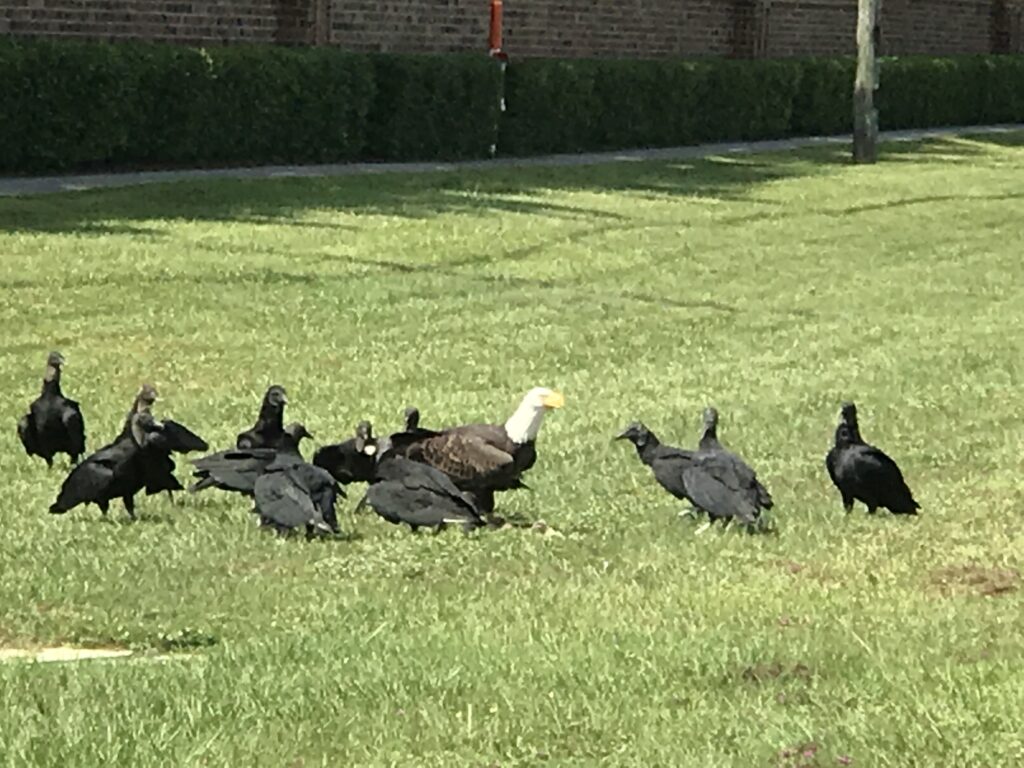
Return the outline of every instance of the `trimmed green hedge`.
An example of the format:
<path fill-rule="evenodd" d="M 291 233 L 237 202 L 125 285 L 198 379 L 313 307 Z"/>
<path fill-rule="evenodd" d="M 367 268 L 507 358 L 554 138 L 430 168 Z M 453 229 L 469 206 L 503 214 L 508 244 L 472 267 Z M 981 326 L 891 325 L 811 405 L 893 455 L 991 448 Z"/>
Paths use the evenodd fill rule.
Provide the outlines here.
<path fill-rule="evenodd" d="M 497 66 L 485 56 L 396 56 L 352 54 L 332 49 L 236 46 L 203 49 L 151 43 L 101 43 L 0 39 L 0 171 L 30 172 L 132 165 L 157 166 L 337 162 L 362 159 L 455 159 L 487 156 L 496 138 L 500 76 Z"/>
<path fill-rule="evenodd" d="M 624 60 L 524 60 L 510 65 L 506 87 L 508 111 L 501 125 L 500 151 L 517 155 L 695 144 L 714 141 L 769 139 L 788 136 L 848 133 L 852 125 L 852 90 L 855 61 L 842 57 L 777 60 L 628 61 Z M 881 127 L 891 129 L 1024 121 L 1024 55 L 889 58 L 882 60 L 878 100 Z"/>
<path fill-rule="evenodd" d="M 374 159 L 398 160 L 480 158 L 489 156 L 496 141 L 500 106 L 501 72 L 496 63 L 484 55 L 451 54 L 446 56 L 397 54 L 389 55 L 374 55 L 376 94 L 369 120 L 370 139 L 366 154 Z"/>
<path fill-rule="evenodd" d="M 1012 122 L 1024 121 L 1024 56 L 1016 55 L 948 57 L 947 58 L 913 57 L 882 60 L 878 105 L 881 127 L 890 129 Z"/>
<path fill-rule="evenodd" d="M 426 160 L 488 157 L 496 144 L 499 154 L 521 155 L 778 138 L 793 135 L 846 133 L 850 130 L 854 60 L 847 58 L 768 60 L 513 60 L 503 77 L 497 63 L 482 55 L 363 55 L 333 49 L 250 46 L 199 48 L 147 43 L 97 43 L 0 39 L 0 172 L 37 172 L 104 167 L 333 162 L 357 160 Z M 883 59 L 878 100 L 883 129 L 1024 121 L 1024 55 Z M 507 112 L 498 111 L 502 92 L 507 100 Z"/>

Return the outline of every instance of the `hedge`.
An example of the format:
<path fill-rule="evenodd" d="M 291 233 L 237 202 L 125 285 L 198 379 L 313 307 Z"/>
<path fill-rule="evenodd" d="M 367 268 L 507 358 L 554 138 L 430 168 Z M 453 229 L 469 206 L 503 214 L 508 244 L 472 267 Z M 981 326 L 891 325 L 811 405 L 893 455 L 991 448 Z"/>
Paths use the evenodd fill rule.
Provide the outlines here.
<path fill-rule="evenodd" d="M 398 160 L 480 158 L 489 156 L 496 142 L 500 107 L 501 71 L 487 56 L 458 54 L 443 56 L 379 54 L 374 57 L 376 94 L 369 120 L 370 140 L 366 152 L 371 159 Z"/>
<path fill-rule="evenodd" d="M 105 167 L 210 165 L 478 158 L 492 154 L 516 155 L 678 145 L 731 140 L 751 140 L 849 132 L 854 61 L 848 57 L 771 60 L 512 60 L 505 73 L 485 55 L 365 55 L 332 49 L 247 46 L 199 48 L 153 43 L 94 43 L 6 38 L 0 41 L 0 172 L 37 172 Z M 906 128 L 1024 121 L 1024 55 L 884 58 L 878 100 L 882 128 Z M 500 95 L 505 94 L 507 111 L 499 112 Z"/>
<path fill-rule="evenodd" d="M 502 152 L 518 155 L 680 145 L 714 141 L 769 139 L 797 135 L 849 133 L 852 123 L 852 91 L 855 63 L 850 57 L 773 60 L 704 60 L 698 61 L 556 60 L 534 59 L 515 62 L 509 67 L 506 88 L 508 111 L 502 122 L 499 146 Z M 982 56 L 883 58 L 878 99 L 881 128 L 893 129 L 1024 121 L 1024 55 L 991 55 Z"/>
<path fill-rule="evenodd" d="M 0 41 L 0 171 L 33 172 L 104 167 L 333 162 L 363 159 L 451 159 L 487 156 L 496 139 L 500 71 L 484 56 L 393 56 L 353 54 L 332 49 L 261 46 L 231 46 L 204 49 L 151 43 L 99 43 L 8 39 Z"/>

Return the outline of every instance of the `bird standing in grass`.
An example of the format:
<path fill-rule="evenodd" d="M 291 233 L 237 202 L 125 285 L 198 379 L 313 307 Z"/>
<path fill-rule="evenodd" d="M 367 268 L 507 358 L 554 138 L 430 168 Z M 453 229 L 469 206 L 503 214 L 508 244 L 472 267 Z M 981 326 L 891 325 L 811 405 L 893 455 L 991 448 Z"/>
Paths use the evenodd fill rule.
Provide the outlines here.
<path fill-rule="evenodd" d="M 96 504 L 106 516 L 111 501 L 120 498 L 129 517 L 135 519 L 135 495 L 145 487 L 145 474 L 142 458 L 142 445 L 145 441 L 145 428 L 142 423 L 146 400 L 151 396 L 144 386 L 134 400 L 121 432 L 111 443 L 102 447 L 72 469 L 63 482 L 56 500 L 49 508 L 50 514 L 63 514 L 80 505 Z"/>
<path fill-rule="evenodd" d="M 374 479 L 359 505 L 368 504 L 382 518 L 393 524 L 407 523 L 415 533 L 421 527 L 431 527 L 439 531 L 449 524 L 460 524 L 466 532 L 487 524 L 477 509 L 471 496 L 459 490 L 446 474 L 429 465 L 397 456 L 389 456 L 380 462 Z"/>
<path fill-rule="evenodd" d="M 72 465 L 76 465 L 85 451 L 85 433 L 84 420 L 79 404 L 63 395 L 61 388 L 61 375 L 65 360 L 59 352 L 54 351 L 48 354 L 41 395 L 29 405 L 29 413 L 22 417 L 17 424 L 17 432 L 27 454 L 41 458 L 52 468 L 54 455 L 64 453 L 69 456 Z"/>
<path fill-rule="evenodd" d="M 761 507 L 757 490 L 748 483 L 728 455 L 719 451 L 699 452 L 662 444 L 656 435 L 641 422 L 632 422 L 614 439 L 626 439 L 633 443 L 641 461 L 650 468 L 659 484 L 676 498 L 689 501 L 695 508 L 708 514 L 712 522 L 720 519 L 731 520 L 751 527 L 758 522 Z"/>
<path fill-rule="evenodd" d="M 476 508 L 487 515 L 494 510 L 494 493 L 524 487 L 522 476 L 536 461 L 536 441 L 547 411 L 564 407 L 564 395 L 546 387 L 536 387 L 526 393 L 515 412 L 504 424 L 469 424 L 436 431 L 423 429 L 417 426 L 410 430 L 389 436 L 386 447 L 380 454 L 381 461 L 388 455 L 401 456 L 427 464 L 445 473 L 459 489 L 471 495 Z"/>
<path fill-rule="evenodd" d="M 313 438 L 303 424 L 295 422 L 287 425 L 277 448 L 230 449 L 192 460 L 194 467 L 193 476 L 199 478 L 188 488 L 192 494 L 211 487 L 252 497 L 256 480 L 279 455 L 287 455 L 302 460 L 300 445 L 302 438 Z"/>
<path fill-rule="evenodd" d="M 209 445 L 205 440 L 180 423 L 169 419 L 157 420 L 151 411 L 158 398 L 157 392 L 153 386 L 144 383 L 137 397 L 129 418 L 129 427 L 133 439 L 140 448 L 140 461 L 145 480 L 146 495 L 153 495 L 165 490 L 173 503 L 173 491 L 185 490 L 174 474 L 176 466 L 170 454 L 209 450 Z"/>
<path fill-rule="evenodd" d="M 703 413 L 704 429 L 698 444 L 698 453 L 702 455 L 716 454 L 722 462 L 728 464 L 738 483 L 756 503 L 757 507 L 762 510 L 770 510 L 773 506 L 773 501 L 769 492 L 757 478 L 755 471 L 739 456 L 725 448 L 718 439 L 717 434 L 719 415 L 717 409 L 708 406 Z"/>
<path fill-rule="evenodd" d="M 827 454 L 825 462 L 830 478 L 839 491 L 845 511 L 851 512 L 855 501 L 860 501 L 866 505 L 869 513 L 874 514 L 879 507 L 888 509 L 895 514 L 918 514 L 919 504 L 914 498 L 896 462 L 880 449 L 865 442 L 860 435 L 856 405 L 851 402 L 844 402 L 841 408 L 840 422 L 835 431 L 834 444 Z"/>
<path fill-rule="evenodd" d="M 279 385 L 273 385 L 268 388 L 263 399 L 256 423 L 252 428 L 239 434 L 236 439 L 236 447 L 241 449 L 254 448 L 277 448 L 284 434 L 284 423 L 283 418 L 284 408 L 288 401 L 285 389 Z"/>
<path fill-rule="evenodd" d="M 345 492 L 327 471 L 290 455 L 280 454 L 254 482 L 254 511 L 259 517 L 261 524 L 275 529 L 279 534 L 284 534 L 295 528 L 305 527 L 307 537 L 338 533 L 339 529 L 335 507 L 337 499 L 345 496 Z"/>
<path fill-rule="evenodd" d="M 157 421 L 150 410 L 157 399 L 156 389 L 145 383 L 135 398 L 123 429 L 113 442 L 97 451 L 75 467 L 63 482 L 58 497 L 48 510 L 54 514 L 63 514 L 80 505 L 94 503 L 106 514 L 111 500 L 121 498 L 129 517 L 135 520 L 135 495 L 145 488 L 147 495 L 167 491 L 173 501 L 172 491 L 183 489 L 173 473 L 175 466 L 170 453 L 205 449 L 209 447 L 200 437 L 179 423 L 169 420 Z"/>
<path fill-rule="evenodd" d="M 316 451 L 313 457 L 313 464 L 326 470 L 343 486 L 356 482 L 369 482 L 373 478 L 378 448 L 378 442 L 373 434 L 371 422 L 363 420 L 357 425 L 354 436 L 342 442 L 323 446 Z"/>

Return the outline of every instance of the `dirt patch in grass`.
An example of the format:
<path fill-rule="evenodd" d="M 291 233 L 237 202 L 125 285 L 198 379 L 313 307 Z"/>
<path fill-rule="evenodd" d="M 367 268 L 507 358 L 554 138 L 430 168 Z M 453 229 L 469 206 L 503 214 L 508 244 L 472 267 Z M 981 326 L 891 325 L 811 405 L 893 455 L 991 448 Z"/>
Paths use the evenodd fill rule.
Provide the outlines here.
<path fill-rule="evenodd" d="M 945 595 L 961 594 L 971 594 L 990 597 L 1008 594 L 1017 591 L 1020 585 L 1020 574 L 1016 569 L 987 567 L 977 564 L 948 565 L 932 570 L 929 575 L 930 584 Z"/>

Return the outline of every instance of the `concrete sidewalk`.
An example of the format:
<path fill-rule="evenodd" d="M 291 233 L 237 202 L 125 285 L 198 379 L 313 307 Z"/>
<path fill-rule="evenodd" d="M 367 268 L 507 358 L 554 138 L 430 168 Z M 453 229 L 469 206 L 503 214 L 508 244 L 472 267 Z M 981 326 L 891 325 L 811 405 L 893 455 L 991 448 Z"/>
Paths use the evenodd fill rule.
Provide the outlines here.
<path fill-rule="evenodd" d="M 692 159 L 725 154 L 741 154 L 794 149 L 820 145 L 849 144 L 853 138 L 849 134 L 840 136 L 795 138 L 781 140 L 711 144 L 670 148 L 516 158 L 504 158 L 444 163 L 430 162 L 408 163 L 364 163 L 183 170 L 37 177 L 0 177 L 0 197 L 47 194 L 104 188 L 205 179 L 255 179 L 324 177 L 390 173 L 412 173 L 537 166 L 569 166 L 650 160 Z M 882 141 L 911 141 L 932 138 L 1024 132 L 1024 124 L 953 127 L 932 129 L 881 132 Z"/>

